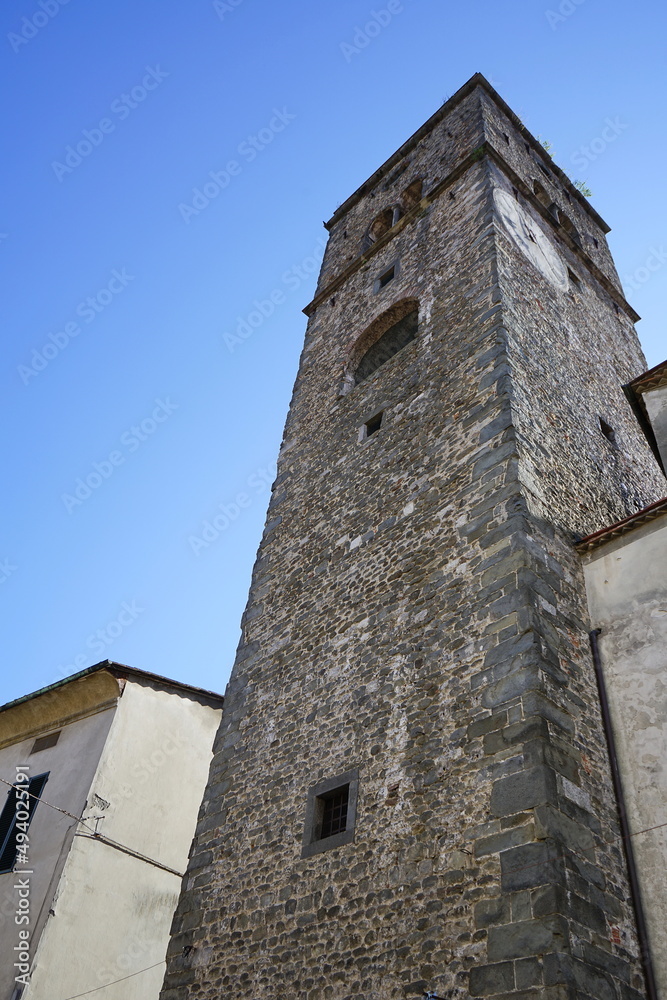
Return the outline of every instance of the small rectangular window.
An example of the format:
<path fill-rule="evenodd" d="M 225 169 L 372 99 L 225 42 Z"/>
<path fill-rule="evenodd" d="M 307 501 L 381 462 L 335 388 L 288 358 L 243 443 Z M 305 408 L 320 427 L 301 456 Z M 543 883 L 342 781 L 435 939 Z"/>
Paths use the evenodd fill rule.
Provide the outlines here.
<path fill-rule="evenodd" d="M 321 782 L 309 789 L 302 847 L 302 857 L 309 857 L 321 852 L 350 843 L 354 838 L 358 789 L 358 771 L 354 770 Z"/>
<path fill-rule="evenodd" d="M 568 276 L 572 286 L 573 290 L 581 291 L 582 284 L 580 279 L 572 270 L 568 268 Z"/>
<path fill-rule="evenodd" d="M 368 438 L 377 432 L 381 428 L 384 411 L 381 411 L 364 424 L 362 439 Z"/>
<path fill-rule="evenodd" d="M 374 292 L 377 293 L 387 286 L 399 273 L 399 265 L 398 261 L 394 261 L 389 267 L 387 267 L 379 274 L 374 283 Z"/>
<path fill-rule="evenodd" d="M 349 784 L 322 797 L 322 822 L 320 840 L 343 832 L 346 830 L 349 795 Z"/>
<path fill-rule="evenodd" d="M 56 745 L 61 734 L 61 731 L 57 731 L 34 740 L 35 741 L 30 752 L 31 755 L 50 748 Z"/>

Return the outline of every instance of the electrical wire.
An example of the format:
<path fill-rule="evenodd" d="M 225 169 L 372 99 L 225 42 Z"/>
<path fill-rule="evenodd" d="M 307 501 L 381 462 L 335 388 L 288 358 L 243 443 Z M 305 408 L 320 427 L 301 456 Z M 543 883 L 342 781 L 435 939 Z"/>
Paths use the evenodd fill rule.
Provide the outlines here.
<path fill-rule="evenodd" d="M 89 839 L 96 840 L 154 866 L 182 879 L 184 874 L 180 872 L 105 836 L 99 833 L 87 824 L 84 819 L 50 803 L 26 789 L 26 794 L 32 798 L 82 824 L 89 834 L 79 834 Z M 12 788 L 17 788 L 16 783 L 9 782 L 5 779 L 0 778 L 1 782 Z"/>
<path fill-rule="evenodd" d="M 111 986 L 134 977 L 144 972 L 149 971 L 161 965 L 165 964 L 165 960 L 162 961 L 154 965 L 138 971 L 122 978 L 85 992 L 66 998 L 66 1000 L 78 1000 L 78 998 L 91 995 L 91 994 L 107 988 Z"/>
<path fill-rule="evenodd" d="M 97 839 L 104 839 L 86 824 L 85 820 L 59 807 L 55 806 L 33 793 L 27 792 L 29 796 L 57 811 L 83 824 L 91 833 Z M 632 832 L 629 836 L 633 837 L 657 830 L 667 826 L 667 821 L 644 829 Z M 11 788 L 17 788 L 16 783 L 8 781 L 0 777 L 0 781 Z M 111 841 L 112 846 L 124 847 L 125 846 Z M 131 851 L 128 847 L 123 849 Z"/>
<path fill-rule="evenodd" d="M 22 789 L 28 796 L 61 813 L 76 821 L 81 823 L 94 834 L 95 832 L 92 828 L 87 825 L 84 819 L 50 803 L 44 799 L 30 792 L 26 789 Z M 14 782 L 10 782 L 3 778 L 0 778 L 0 782 L 7 785 L 11 788 L 18 788 L 19 786 Z"/>

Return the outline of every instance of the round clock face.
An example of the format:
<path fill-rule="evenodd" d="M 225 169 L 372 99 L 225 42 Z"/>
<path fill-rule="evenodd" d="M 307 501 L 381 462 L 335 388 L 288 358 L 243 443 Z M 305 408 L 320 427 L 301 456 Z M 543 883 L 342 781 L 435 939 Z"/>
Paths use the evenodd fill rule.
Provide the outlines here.
<path fill-rule="evenodd" d="M 502 189 L 496 188 L 494 192 L 494 203 L 506 229 L 516 244 L 531 262 L 556 288 L 565 291 L 569 286 L 566 266 L 548 238 L 537 224 L 515 199 Z"/>

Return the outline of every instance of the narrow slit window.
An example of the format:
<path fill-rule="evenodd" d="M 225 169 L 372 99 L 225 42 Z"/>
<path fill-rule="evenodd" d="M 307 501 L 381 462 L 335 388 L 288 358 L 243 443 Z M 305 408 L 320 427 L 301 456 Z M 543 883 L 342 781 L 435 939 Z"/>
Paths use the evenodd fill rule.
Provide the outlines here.
<path fill-rule="evenodd" d="M 367 438 L 375 434 L 381 428 L 383 419 L 384 411 L 381 411 L 364 424 L 364 432 L 363 437 Z"/>
<path fill-rule="evenodd" d="M 391 267 L 381 274 L 378 280 L 379 289 L 384 288 L 395 276 L 395 265 L 392 265 Z"/>
<path fill-rule="evenodd" d="M 572 270 L 568 268 L 568 276 L 572 286 L 572 289 L 576 291 L 581 291 L 582 284 L 579 278 Z"/>
<path fill-rule="evenodd" d="M 601 432 L 606 439 L 614 446 L 617 446 L 616 434 L 613 428 L 601 417 L 599 417 L 599 424 Z"/>

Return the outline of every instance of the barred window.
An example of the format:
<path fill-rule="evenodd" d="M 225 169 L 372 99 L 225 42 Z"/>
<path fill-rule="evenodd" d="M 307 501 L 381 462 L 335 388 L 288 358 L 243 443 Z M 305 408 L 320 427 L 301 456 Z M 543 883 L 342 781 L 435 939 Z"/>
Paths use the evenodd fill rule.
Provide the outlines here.
<path fill-rule="evenodd" d="M 308 794 L 302 846 L 302 857 L 309 857 L 326 850 L 353 842 L 355 825 L 358 788 L 358 772 L 354 770 L 330 779 L 326 779 L 311 787 Z"/>
<path fill-rule="evenodd" d="M 322 797 L 322 822 L 320 840 L 345 831 L 346 829 L 349 798 L 349 784 L 342 788 Z"/>

